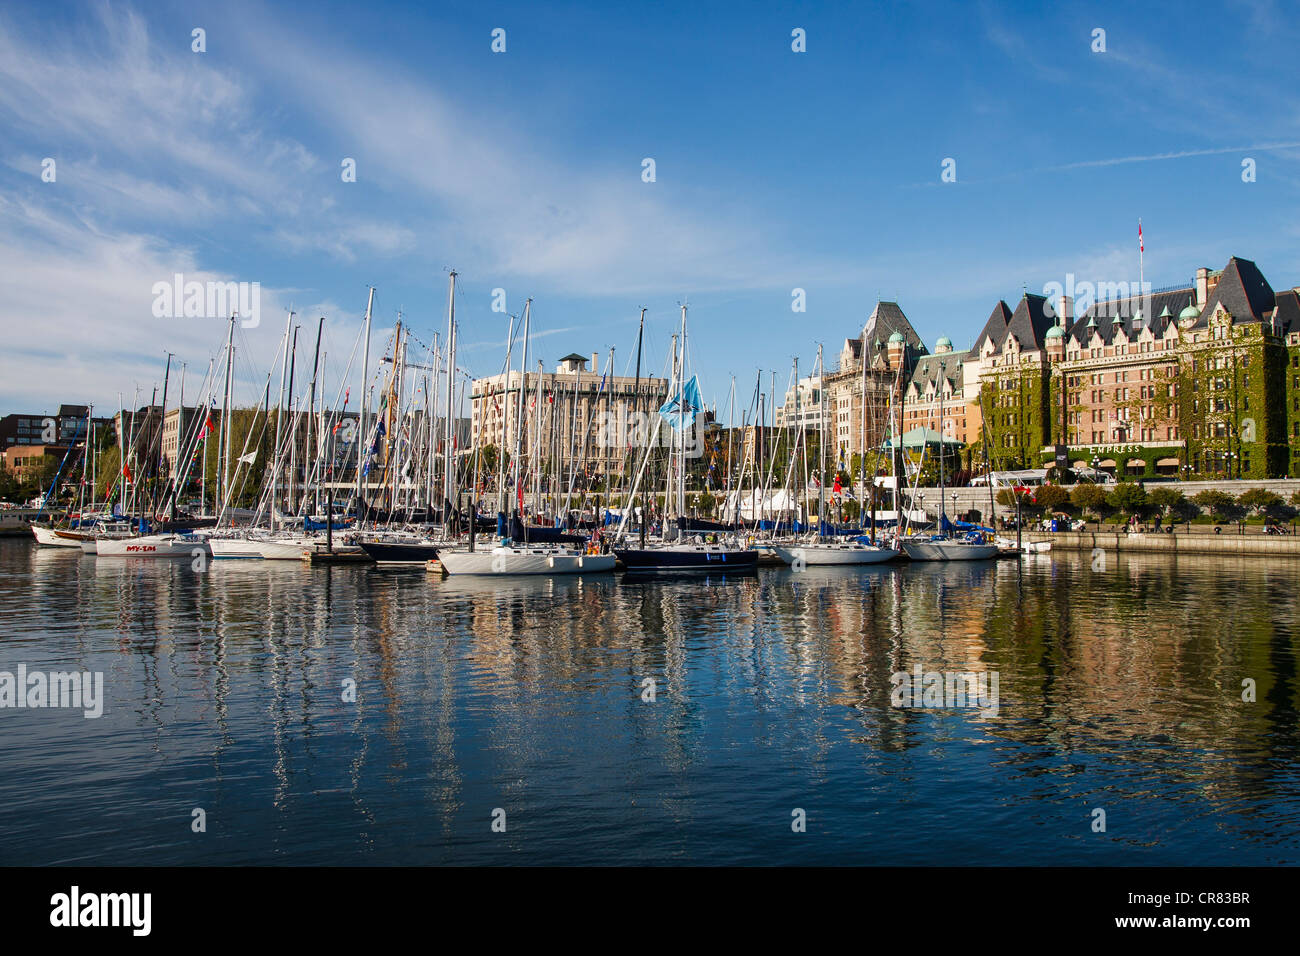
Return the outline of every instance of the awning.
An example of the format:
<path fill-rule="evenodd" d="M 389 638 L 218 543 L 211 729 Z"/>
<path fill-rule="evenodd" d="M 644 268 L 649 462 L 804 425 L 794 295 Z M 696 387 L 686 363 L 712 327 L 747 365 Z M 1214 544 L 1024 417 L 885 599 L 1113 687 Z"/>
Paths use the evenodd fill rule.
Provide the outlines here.
<path fill-rule="evenodd" d="M 903 433 L 901 446 L 905 449 L 917 449 L 927 447 L 935 447 L 946 446 L 950 448 L 957 448 L 964 447 L 965 443 L 950 437 L 946 437 L 934 430 L 918 426 L 918 427 Z M 895 448 L 893 437 L 884 443 L 885 448 Z"/>

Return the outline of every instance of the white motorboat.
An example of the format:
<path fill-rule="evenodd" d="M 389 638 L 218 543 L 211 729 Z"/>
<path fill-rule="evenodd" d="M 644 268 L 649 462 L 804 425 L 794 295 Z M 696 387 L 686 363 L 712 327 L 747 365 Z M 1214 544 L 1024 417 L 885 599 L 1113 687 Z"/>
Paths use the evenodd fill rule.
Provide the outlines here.
<path fill-rule="evenodd" d="M 129 521 L 99 521 L 93 527 L 93 533 L 82 539 L 80 543 L 83 553 L 96 555 L 98 547 L 98 540 L 102 538 L 113 539 L 119 539 L 131 537 L 135 534 Z"/>
<path fill-rule="evenodd" d="M 551 546 L 500 546 L 485 550 L 471 552 L 467 550 L 443 550 L 439 552 L 438 560 L 446 574 L 489 575 L 546 575 L 609 572 L 614 570 L 616 559 L 613 554 L 587 554 L 567 548 Z"/>
<path fill-rule="evenodd" d="M 795 567 L 874 564 L 891 560 L 899 556 L 899 550 L 875 546 L 859 542 L 827 541 L 793 545 L 773 545 L 772 550 L 782 561 Z"/>
<path fill-rule="evenodd" d="M 1013 555 L 1018 554 L 1022 555 L 1045 554 L 1051 551 L 1051 541 L 1031 542 L 1024 542 L 1018 548 L 1014 540 L 1008 538 L 998 537 L 997 542 L 1001 553 Z"/>
<path fill-rule="evenodd" d="M 102 537 L 96 539 L 96 552 L 99 557 L 169 558 L 212 557 L 212 552 L 207 540 L 194 534 L 177 533 L 118 538 Z"/>

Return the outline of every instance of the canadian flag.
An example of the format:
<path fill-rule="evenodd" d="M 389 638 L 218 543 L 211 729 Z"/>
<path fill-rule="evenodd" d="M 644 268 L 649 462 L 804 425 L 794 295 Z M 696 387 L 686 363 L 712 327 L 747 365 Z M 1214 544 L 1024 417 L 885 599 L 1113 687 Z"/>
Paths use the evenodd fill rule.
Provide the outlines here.
<path fill-rule="evenodd" d="M 1139 240 L 1140 252 L 1144 252 L 1144 243 L 1141 222 L 1139 218 L 1139 226 L 1138 230 Z"/>

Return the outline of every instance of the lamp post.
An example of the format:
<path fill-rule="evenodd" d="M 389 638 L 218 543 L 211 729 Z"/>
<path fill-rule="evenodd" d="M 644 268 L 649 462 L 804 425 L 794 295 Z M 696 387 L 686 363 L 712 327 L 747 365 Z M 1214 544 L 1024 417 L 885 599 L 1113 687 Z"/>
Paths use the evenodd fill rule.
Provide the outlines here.
<path fill-rule="evenodd" d="M 957 502 L 959 497 L 958 492 L 954 491 L 951 493 L 951 497 L 953 504 L 953 514 L 955 518 L 957 511 Z"/>

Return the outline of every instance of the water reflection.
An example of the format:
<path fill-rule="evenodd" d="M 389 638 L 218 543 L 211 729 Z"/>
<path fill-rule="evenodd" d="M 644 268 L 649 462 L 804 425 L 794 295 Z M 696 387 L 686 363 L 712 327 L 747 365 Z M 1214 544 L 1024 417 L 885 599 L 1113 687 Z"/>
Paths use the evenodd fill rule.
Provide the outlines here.
<path fill-rule="evenodd" d="M 1123 556 L 1096 570 L 1087 555 L 1054 554 L 1021 561 L 767 570 L 751 576 L 662 579 L 619 576 L 437 579 L 421 569 L 311 568 L 295 562 L 217 561 L 202 575 L 183 562 L 112 561 L 0 541 L 0 602 L 8 622 L 0 666 L 104 671 L 107 714 L 95 722 L 73 712 L 17 710 L 0 713 L 0 822 L 10 834 L 0 860 L 15 863 L 86 862 L 947 862 L 963 854 L 973 862 L 1295 862 L 1300 844 L 1300 802 L 1296 768 L 1296 568 L 1243 559 Z M 891 707 L 889 676 L 918 666 L 928 671 L 997 672 L 1000 713 Z M 809 805 L 810 840 L 789 844 L 789 811 Z M 1110 807 L 1109 833 L 1091 834 L 1087 812 Z M 189 831 L 191 808 L 207 810 L 209 833 Z M 493 809 L 506 809 L 507 832 L 490 832 Z M 1255 681 L 1256 701 L 1242 702 L 1244 679 Z"/>

